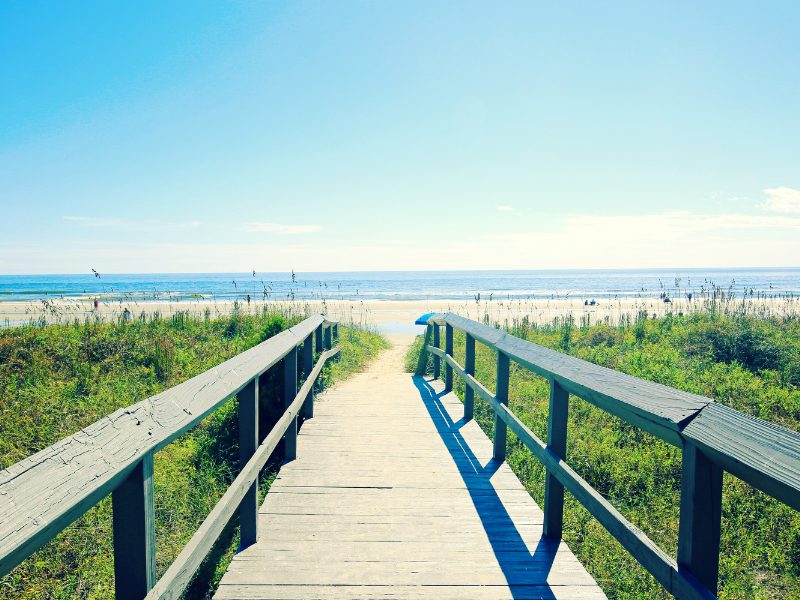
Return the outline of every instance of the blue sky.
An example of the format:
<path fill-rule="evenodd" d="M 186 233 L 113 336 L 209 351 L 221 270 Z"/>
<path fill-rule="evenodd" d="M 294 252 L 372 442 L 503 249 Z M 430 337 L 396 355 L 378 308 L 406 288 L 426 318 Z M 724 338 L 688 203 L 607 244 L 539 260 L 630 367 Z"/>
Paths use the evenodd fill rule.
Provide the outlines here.
<path fill-rule="evenodd" d="M 351 2 L 33 3 L 0 3 L 0 273 L 160 272 L 377 270 L 800 266 L 800 5 L 796 3 L 715 3 Z"/>

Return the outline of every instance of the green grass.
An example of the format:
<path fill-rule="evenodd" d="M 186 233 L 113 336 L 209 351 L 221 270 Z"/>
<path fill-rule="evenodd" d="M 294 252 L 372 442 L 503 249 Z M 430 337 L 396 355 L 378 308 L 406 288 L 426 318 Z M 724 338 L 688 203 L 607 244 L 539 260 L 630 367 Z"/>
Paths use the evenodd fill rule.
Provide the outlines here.
<path fill-rule="evenodd" d="M 196 318 L 182 312 L 167 319 L 137 320 L 115 324 L 93 323 L 0 329 L 0 468 L 4 468 L 44 448 L 123 406 L 133 404 L 205 371 L 302 320 L 301 316 L 288 311 L 248 315 L 238 314 L 222 319 Z M 233 480 L 238 470 L 238 405 L 236 397 L 155 456 L 155 497 L 158 577 L 162 575 Z M 0 581 L 0 598 L 113 598 L 113 560 L 110 500 L 109 496 Z M 327 363 L 322 375 L 328 385 L 362 368 L 387 343 L 376 334 L 340 327 L 341 360 Z M 210 598 L 238 544 L 238 525 L 234 517 L 187 591 L 186 598 Z M 283 412 L 283 369 L 275 367 L 260 380 L 262 438 Z M 279 447 L 261 475 L 262 496 L 274 478 L 281 463 L 283 448 Z"/>
<path fill-rule="evenodd" d="M 795 317 L 758 317 L 709 311 L 648 321 L 645 315 L 615 327 L 604 325 L 578 327 L 569 319 L 547 327 L 531 327 L 526 320 L 515 320 L 508 329 L 511 333 L 535 343 L 639 377 L 712 398 L 730 407 L 797 431 L 800 427 L 800 321 Z M 567 462 L 625 516 L 672 556 L 676 556 L 681 474 L 681 451 L 575 397 L 570 398 Z M 800 514 L 730 475 L 725 474 L 722 523 L 720 599 L 800 598 Z M 668 599 L 670 595 L 567 493 L 563 538 L 611 599 Z M 542 439 L 546 439 L 549 387 L 545 380 L 512 363 L 510 409 Z M 509 432 L 506 460 L 536 501 L 543 506 L 545 470 L 513 433 Z M 476 377 L 490 389 L 495 389 L 496 352 L 476 343 Z M 493 413 L 488 404 L 476 400 L 475 419 L 492 438 Z M 407 357 L 408 371 L 414 371 L 422 344 L 420 336 Z M 464 336 L 456 332 L 454 350 L 457 361 L 464 363 Z M 463 401 L 464 383 L 456 376 L 454 389 Z"/>

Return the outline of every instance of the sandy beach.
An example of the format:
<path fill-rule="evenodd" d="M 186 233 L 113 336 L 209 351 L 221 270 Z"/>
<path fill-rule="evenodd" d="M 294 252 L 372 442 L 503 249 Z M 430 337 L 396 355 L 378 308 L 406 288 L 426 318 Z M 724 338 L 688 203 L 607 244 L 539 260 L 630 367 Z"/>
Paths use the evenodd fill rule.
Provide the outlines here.
<path fill-rule="evenodd" d="M 572 314 L 577 322 L 588 319 L 590 323 L 599 323 L 607 319 L 616 324 L 623 315 L 646 311 L 649 317 L 698 310 L 702 305 L 702 300 L 675 299 L 668 304 L 656 297 L 608 301 L 597 301 L 592 305 L 578 299 L 555 299 L 519 300 L 497 299 L 466 302 L 442 300 L 325 300 L 265 301 L 237 302 L 240 313 L 254 313 L 266 310 L 288 309 L 298 314 L 322 313 L 345 324 L 351 323 L 363 326 L 373 326 L 389 334 L 416 333 L 413 322 L 423 314 L 437 312 L 453 312 L 475 320 L 495 322 L 512 324 L 527 317 L 530 323 L 545 324 Z M 8 327 L 32 322 L 65 323 L 90 320 L 115 321 L 124 318 L 126 308 L 130 313 L 130 318 L 151 318 L 157 314 L 164 318 L 187 310 L 192 316 L 215 318 L 227 316 L 238 309 L 233 301 L 211 301 L 206 299 L 167 301 L 100 300 L 95 310 L 92 299 L 66 299 L 54 298 L 36 302 L 0 302 L 0 326 Z M 760 299 L 758 304 L 777 312 L 798 312 L 798 300 Z"/>

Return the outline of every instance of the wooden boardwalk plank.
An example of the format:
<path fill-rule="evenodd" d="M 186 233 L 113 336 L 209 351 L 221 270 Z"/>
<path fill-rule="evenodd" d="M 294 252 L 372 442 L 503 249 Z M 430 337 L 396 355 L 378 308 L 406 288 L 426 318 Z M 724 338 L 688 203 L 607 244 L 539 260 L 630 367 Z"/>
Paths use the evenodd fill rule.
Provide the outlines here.
<path fill-rule="evenodd" d="M 223 578 L 215 599 L 330 599 L 393 598 L 453 600 L 604 599 L 604 594 L 563 542 L 542 538 L 543 514 L 507 465 L 492 461 L 492 445 L 474 421 L 463 422 L 463 406 L 453 394 L 444 394 L 442 383 L 387 370 L 379 365 L 331 389 L 314 408 L 314 418 L 305 422 L 298 437 L 298 458 L 284 465 L 259 511 L 259 542 L 236 555 Z"/>

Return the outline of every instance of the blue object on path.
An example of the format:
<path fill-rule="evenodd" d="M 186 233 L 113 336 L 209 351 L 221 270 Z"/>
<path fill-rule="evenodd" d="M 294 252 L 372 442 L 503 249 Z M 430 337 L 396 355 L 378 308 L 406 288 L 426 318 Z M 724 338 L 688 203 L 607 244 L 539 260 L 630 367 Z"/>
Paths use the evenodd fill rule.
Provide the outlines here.
<path fill-rule="evenodd" d="M 417 325 L 427 325 L 427 320 L 436 313 L 432 312 L 421 316 L 415 323 Z"/>

